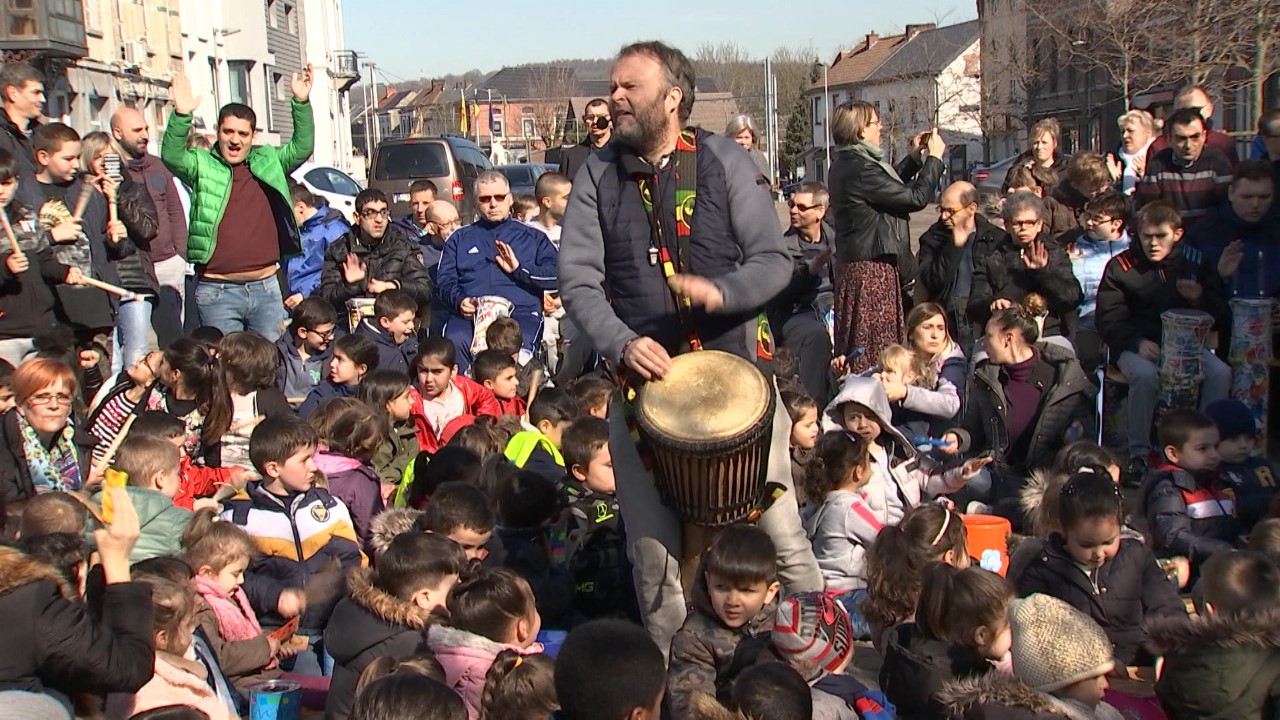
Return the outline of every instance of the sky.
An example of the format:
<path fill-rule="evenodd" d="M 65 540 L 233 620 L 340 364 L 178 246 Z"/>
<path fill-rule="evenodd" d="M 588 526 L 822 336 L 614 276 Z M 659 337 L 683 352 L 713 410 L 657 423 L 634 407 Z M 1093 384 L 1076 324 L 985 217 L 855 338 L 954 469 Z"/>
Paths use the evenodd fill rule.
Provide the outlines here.
<path fill-rule="evenodd" d="M 811 47 L 828 63 L 838 48 L 850 48 L 868 32 L 900 31 L 906 24 L 940 21 L 945 25 L 976 18 L 975 0 L 821 0 L 814 2 L 751 0 L 694 0 L 680 3 L 652 0 L 646 3 L 623 0 L 553 0 L 546 2 L 385 0 L 346 0 L 343 5 L 345 44 L 379 66 L 384 80 L 393 82 L 463 72 L 475 68 L 488 72 L 505 66 L 567 58 L 609 58 L 624 44 L 638 40 L 661 39 L 693 54 L 703 42 L 734 42 L 761 58 L 778 46 Z M 807 12 L 792 12 L 796 8 L 812 8 Z"/>

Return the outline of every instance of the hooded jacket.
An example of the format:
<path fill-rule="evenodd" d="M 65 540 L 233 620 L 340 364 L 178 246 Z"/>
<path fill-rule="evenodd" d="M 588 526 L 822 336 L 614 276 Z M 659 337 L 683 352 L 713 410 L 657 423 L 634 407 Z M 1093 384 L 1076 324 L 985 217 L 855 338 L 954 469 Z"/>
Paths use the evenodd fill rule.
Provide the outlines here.
<path fill-rule="evenodd" d="M 304 361 L 298 349 L 299 339 L 292 332 L 285 332 L 276 340 L 277 355 L 276 386 L 291 404 L 300 405 L 312 391 L 327 378 L 332 354 L 332 342 L 323 351 L 311 355 Z"/>
<path fill-rule="evenodd" d="M 1153 621 L 1148 627 L 1152 645 L 1164 658 L 1163 672 L 1155 689 L 1169 720 L 1222 720 L 1274 718 L 1280 709 L 1280 612 L 1273 608 L 1261 613 L 1229 616 L 1213 615 L 1200 619 L 1182 618 Z"/>
<path fill-rule="evenodd" d="M 946 710 L 936 696 L 946 682 L 953 680 L 982 676 L 993 670 L 993 666 L 970 648 L 943 640 L 935 640 L 926 638 L 915 623 L 907 623 L 894 628 L 888 633 L 884 659 L 879 675 L 880 688 L 894 705 L 900 720 L 946 720 L 948 716 Z"/>
<path fill-rule="evenodd" d="M 182 548 L 180 541 L 182 535 L 193 516 L 192 512 L 173 504 L 173 500 L 157 490 L 130 486 L 125 488 L 137 512 L 140 529 L 139 537 L 130 554 L 130 562 L 134 563 L 151 558 L 181 554 Z M 102 493 L 97 493 L 92 500 L 99 505 L 102 501 Z M 87 532 L 89 542 L 93 540 L 92 529 Z"/>
<path fill-rule="evenodd" d="M 388 509 L 376 516 L 371 524 L 370 546 L 376 559 L 386 552 L 393 540 L 399 535 L 413 530 L 416 521 L 422 515 L 424 511 L 402 507 Z"/>
<path fill-rule="evenodd" d="M 286 263 L 286 269 L 290 290 L 305 297 L 311 296 L 320 286 L 322 269 L 327 249 L 330 244 L 350 231 L 351 226 L 341 212 L 331 208 L 323 200 L 317 200 L 314 214 L 300 226 L 301 246 L 301 255 L 289 258 Z"/>
<path fill-rule="evenodd" d="M 1183 241 L 1205 253 L 1208 266 L 1214 269 L 1225 247 L 1236 240 L 1242 241 L 1243 253 L 1237 273 L 1223 280 L 1224 294 L 1228 297 L 1255 298 L 1280 296 L 1280 216 L 1274 207 L 1261 219 L 1255 222 L 1247 222 L 1237 214 L 1228 201 L 1210 209 L 1203 219 L 1187 231 Z"/>
<path fill-rule="evenodd" d="M 1185 556 L 1196 566 L 1214 553 L 1231 550 L 1240 539 L 1240 526 L 1236 515 L 1235 498 L 1215 476 L 1205 479 L 1171 464 L 1164 462 L 1148 471 L 1140 492 L 1141 505 L 1156 551 Z"/>
<path fill-rule="evenodd" d="M 1089 576 L 1071 558 L 1061 534 L 1054 532 L 1042 545 L 1040 551 L 1014 579 L 1019 595 L 1025 597 L 1037 592 L 1060 599 L 1089 616 L 1101 626 L 1112 643 L 1117 663 L 1125 665 L 1149 665 L 1154 658 L 1142 627 L 1147 619 L 1170 617 L 1181 618 L 1186 616 L 1186 610 L 1174 586 L 1157 564 L 1151 550 L 1135 539 L 1121 539 L 1117 553 Z"/>
<path fill-rule="evenodd" d="M 337 605 L 324 635 L 325 650 L 336 660 L 325 706 L 325 720 L 346 720 L 355 697 L 355 691 L 360 675 L 369 664 L 380 657 L 404 658 L 422 654 L 427 648 L 426 631 L 431 621 L 429 614 L 415 604 L 401 600 L 375 587 L 371 569 L 357 569 L 349 574 L 347 580 L 347 594 Z"/>
<path fill-rule="evenodd" d="M 153 262 L 161 262 L 176 256 L 186 259 L 187 253 L 187 215 L 180 198 L 173 174 L 166 168 L 160 157 L 148 153 L 126 161 L 127 174 L 137 183 L 145 187 L 157 211 L 158 226 L 157 231 L 149 246 L 149 251 Z"/>
<path fill-rule="evenodd" d="M 1041 336 L 1061 335 L 1070 338 L 1074 336 L 1076 311 L 1082 296 L 1081 287 L 1073 272 L 1066 250 L 1047 233 L 1042 233 L 1037 239 L 1048 249 L 1048 263 L 1044 268 L 1034 269 L 1027 268 L 1021 256 L 1022 248 L 1008 234 L 982 258 L 975 258 L 973 286 L 969 299 L 968 317 L 976 325 L 985 325 L 992 315 L 991 305 L 997 298 L 1020 302 L 1033 292 L 1046 300 L 1048 313 Z"/>
<path fill-rule="evenodd" d="M 502 412 L 497 400 L 491 391 L 467 377 L 458 374 L 452 381 L 454 391 L 462 394 L 464 408 L 463 415 L 488 415 L 500 418 Z M 421 450 L 433 455 L 444 443 L 441 438 L 446 428 L 435 428 L 425 414 L 423 407 L 423 399 L 418 388 L 414 387 L 410 392 L 412 407 L 411 418 L 417 429 Z"/>
<path fill-rule="evenodd" d="M 693 717 L 691 711 L 693 694 L 701 692 L 726 701 L 730 686 L 739 673 L 755 660 L 761 646 L 768 646 L 777 607 L 776 599 L 764 605 L 756 615 L 740 628 L 728 628 L 714 612 L 706 582 L 706 574 L 700 561 L 694 588 L 691 612 L 672 639 L 667 679 L 667 695 L 673 718 Z M 748 645 L 740 655 L 739 648 Z"/>
<path fill-rule="evenodd" d="M 429 302 L 432 292 L 431 281 L 421 258 L 421 251 L 416 241 L 406 236 L 399 226 L 389 223 L 383 236 L 376 240 L 370 239 L 359 225 L 353 227 L 346 233 L 330 242 L 324 252 L 323 265 L 317 293 L 334 305 L 340 317 L 345 313 L 347 301 L 354 298 L 371 298 L 365 287 L 370 279 L 397 283 L 400 290 L 409 294 L 421 305 Z M 365 279 L 353 284 L 346 282 L 342 267 L 350 254 L 356 255 L 365 266 Z"/>
<path fill-rule="evenodd" d="M 1122 720 L 1120 713 L 1104 702 L 1091 712 L 1079 706 L 1033 689 L 1014 677 L 996 672 L 979 677 L 953 681 L 946 684 L 936 697 L 954 720 Z"/>
<path fill-rule="evenodd" d="M 319 451 L 314 456 L 317 469 L 325 475 L 329 492 L 347 506 L 362 550 L 369 551 L 372 519 L 384 509 L 380 479 L 370 466 L 364 461 L 328 451 Z"/>
<path fill-rule="evenodd" d="M 523 655 L 542 654 L 544 647 L 536 641 L 526 648 L 500 643 L 470 632 L 442 625 L 432 625 L 427 632 L 428 647 L 445 670 L 446 684 L 461 696 L 467 708 L 469 720 L 479 720 L 482 697 L 487 672 L 498 654 L 504 650 L 511 650 Z"/>
<path fill-rule="evenodd" d="M 418 351 L 418 340 L 415 333 L 408 334 L 402 343 L 396 344 L 391 332 L 378 326 L 376 318 L 365 318 L 357 327 L 356 333 L 371 338 L 377 347 L 379 358 L 377 368 L 381 370 L 396 370 L 410 377 L 414 376 L 412 363 Z"/>
<path fill-rule="evenodd" d="M 0 641 L 0 689 L 56 694 L 69 707 L 66 696 L 75 693 L 135 692 L 151 679 L 153 671 L 153 608 L 148 587 L 134 582 L 104 585 L 100 620 L 95 620 L 60 573 L 12 548 L 0 547 L 0 615 L 9 620 Z"/>

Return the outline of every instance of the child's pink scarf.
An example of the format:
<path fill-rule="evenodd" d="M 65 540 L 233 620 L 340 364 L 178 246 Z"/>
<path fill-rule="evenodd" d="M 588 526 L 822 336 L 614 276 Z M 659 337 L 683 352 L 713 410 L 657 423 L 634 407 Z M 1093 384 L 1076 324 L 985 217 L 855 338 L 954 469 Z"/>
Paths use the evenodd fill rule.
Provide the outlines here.
<path fill-rule="evenodd" d="M 229 596 L 214 580 L 198 574 L 195 579 L 197 589 L 216 617 L 220 633 L 224 642 L 231 642 L 252 639 L 262 634 L 261 627 L 243 589 L 238 587 Z"/>

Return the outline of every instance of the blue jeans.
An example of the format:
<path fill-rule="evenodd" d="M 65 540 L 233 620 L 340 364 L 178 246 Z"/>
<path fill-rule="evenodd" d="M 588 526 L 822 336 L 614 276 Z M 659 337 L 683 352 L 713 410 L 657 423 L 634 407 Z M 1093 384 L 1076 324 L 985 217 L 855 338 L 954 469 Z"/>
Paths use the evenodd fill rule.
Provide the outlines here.
<path fill-rule="evenodd" d="M 870 639 L 870 626 L 860 608 L 862 602 L 870 595 L 866 589 L 857 589 L 842 593 L 834 598 L 848 613 L 850 618 L 853 639 Z"/>
<path fill-rule="evenodd" d="M 116 331 L 113 336 L 112 373 L 117 373 L 134 365 L 137 361 L 145 356 L 149 348 L 149 334 L 153 309 L 150 301 L 144 298 L 120 303 L 118 313 Z"/>
<path fill-rule="evenodd" d="M 309 645 L 307 650 L 289 658 L 281 659 L 280 666 L 283 671 L 301 675 L 330 677 L 333 672 L 335 661 L 325 648 L 322 633 L 312 634 L 298 633 L 309 638 Z"/>
<path fill-rule="evenodd" d="M 273 276 L 262 280 L 241 283 L 202 279 L 198 279 L 195 295 L 201 325 L 216 327 L 225 334 L 238 331 L 254 331 L 273 343 L 281 335 L 283 323 L 287 317 L 278 280 Z"/>

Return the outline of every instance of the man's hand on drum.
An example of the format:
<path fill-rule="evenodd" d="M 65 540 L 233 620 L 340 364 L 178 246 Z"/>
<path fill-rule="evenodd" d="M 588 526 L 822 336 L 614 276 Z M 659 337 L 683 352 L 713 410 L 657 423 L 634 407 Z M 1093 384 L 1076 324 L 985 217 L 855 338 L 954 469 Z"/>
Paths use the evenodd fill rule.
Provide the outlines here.
<path fill-rule="evenodd" d="M 628 343 L 624 349 L 622 359 L 625 365 L 645 380 L 660 380 L 671 368 L 671 359 L 665 348 L 659 343 L 649 337 L 638 337 Z"/>
<path fill-rule="evenodd" d="M 474 316 L 477 308 L 476 299 L 468 297 L 462 300 L 459 305 L 459 312 L 464 317 L 469 318 Z"/>
<path fill-rule="evenodd" d="M 1156 342 L 1144 339 L 1139 342 L 1138 351 L 1139 356 L 1152 362 L 1158 362 L 1160 358 L 1160 347 Z"/>
<path fill-rule="evenodd" d="M 723 295 L 720 289 L 713 281 L 700 276 L 688 274 L 676 274 L 669 279 L 669 285 L 675 293 L 688 299 L 692 305 L 703 308 L 708 312 L 716 312 L 723 304 Z"/>
<path fill-rule="evenodd" d="M 1194 304 L 1198 302 L 1203 294 L 1203 286 L 1195 280 L 1185 278 L 1177 280 L 1176 287 L 1179 295 L 1189 302 Z"/>

